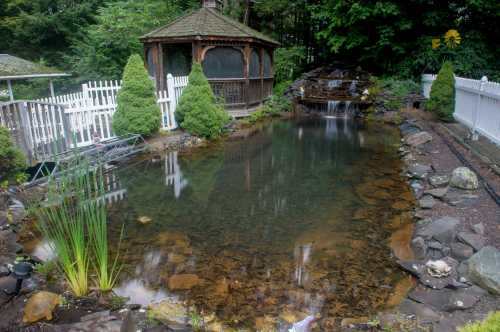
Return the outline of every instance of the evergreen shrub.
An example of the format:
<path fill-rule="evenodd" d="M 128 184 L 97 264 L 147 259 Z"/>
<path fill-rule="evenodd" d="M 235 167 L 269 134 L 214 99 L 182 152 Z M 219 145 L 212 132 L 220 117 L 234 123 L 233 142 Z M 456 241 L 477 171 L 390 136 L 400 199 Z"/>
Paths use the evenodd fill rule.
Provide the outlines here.
<path fill-rule="evenodd" d="M 431 87 L 430 98 L 426 104 L 426 109 L 432 112 L 442 120 L 445 121 L 453 121 L 453 117 L 455 101 L 455 81 L 452 64 L 448 61 L 444 63 Z"/>
<path fill-rule="evenodd" d="M 23 170 L 26 168 L 26 159 L 24 155 L 21 150 L 16 147 L 11 139 L 10 134 L 7 128 L 0 126 L 0 183 L 7 183 L 11 181 L 21 181 L 25 178 Z"/>
<path fill-rule="evenodd" d="M 213 139 L 219 136 L 222 132 L 225 125 L 230 121 L 230 117 L 225 111 L 222 104 L 218 102 L 205 76 L 199 63 L 194 63 L 188 80 L 188 84 L 184 90 L 180 98 L 176 109 L 175 116 L 178 123 L 181 127 L 190 133 L 204 138 Z"/>
<path fill-rule="evenodd" d="M 131 133 L 146 136 L 151 136 L 159 130 L 161 122 L 161 112 L 158 105 L 153 82 L 149 77 L 141 58 L 137 53 L 130 56 L 124 70 L 122 88 L 119 90 L 117 98 L 117 109 L 113 117 L 113 129 L 117 135 L 122 135 Z"/>

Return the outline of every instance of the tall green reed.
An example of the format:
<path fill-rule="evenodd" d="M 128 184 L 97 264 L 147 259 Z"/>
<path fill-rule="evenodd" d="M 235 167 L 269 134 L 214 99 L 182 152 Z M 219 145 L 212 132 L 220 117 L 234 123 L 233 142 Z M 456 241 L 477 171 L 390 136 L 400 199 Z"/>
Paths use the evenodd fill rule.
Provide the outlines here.
<path fill-rule="evenodd" d="M 75 296 L 84 296 L 89 292 L 90 262 L 92 260 L 97 280 L 97 287 L 102 291 L 108 291 L 112 289 L 116 281 L 121 268 L 118 264 L 118 253 L 110 264 L 107 228 L 107 212 L 102 167 L 92 167 L 87 160 L 80 158 L 74 158 L 74 165 L 70 166 L 71 172 L 67 172 L 58 178 L 53 177 L 49 178 L 47 201 L 36 209 L 39 221 L 38 225 L 43 235 L 47 238 L 57 256 L 57 265 L 62 272 Z"/>

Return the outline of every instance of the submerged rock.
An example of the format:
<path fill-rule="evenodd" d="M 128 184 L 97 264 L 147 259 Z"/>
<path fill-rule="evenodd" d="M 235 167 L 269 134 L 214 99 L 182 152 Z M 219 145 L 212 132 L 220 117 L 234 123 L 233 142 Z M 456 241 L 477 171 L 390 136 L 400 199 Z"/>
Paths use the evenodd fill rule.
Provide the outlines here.
<path fill-rule="evenodd" d="M 171 290 L 188 290 L 200 284 L 201 280 L 197 275 L 191 274 L 178 274 L 171 276 L 168 280 L 168 288 Z"/>
<path fill-rule="evenodd" d="M 457 236 L 457 239 L 463 243 L 468 245 L 474 249 L 474 251 L 478 251 L 485 246 L 485 239 L 481 235 L 473 233 L 463 232 L 459 232 Z"/>
<path fill-rule="evenodd" d="M 422 209 L 431 209 L 435 206 L 436 202 L 432 195 L 425 195 L 424 197 L 419 200 L 419 204 Z"/>
<path fill-rule="evenodd" d="M 476 174 L 467 167 L 457 167 L 452 173 L 450 181 L 450 185 L 459 189 L 472 190 L 478 189 L 479 185 L 478 179 Z"/>
<path fill-rule="evenodd" d="M 443 187 L 441 188 L 430 189 L 425 191 L 424 190 L 424 194 L 429 195 L 436 198 L 443 198 L 446 194 L 448 190 L 448 187 Z"/>
<path fill-rule="evenodd" d="M 149 311 L 149 315 L 153 318 L 161 321 L 172 322 L 180 324 L 185 324 L 187 320 L 188 311 L 184 304 L 171 299 L 169 300 L 165 300 L 159 303 L 152 304 L 148 306 Z"/>
<path fill-rule="evenodd" d="M 455 242 L 451 244 L 451 256 L 456 259 L 460 261 L 461 261 L 465 260 L 471 257 L 474 253 L 473 248 L 468 245 L 459 242 Z"/>
<path fill-rule="evenodd" d="M 467 262 L 467 275 L 470 280 L 482 287 L 495 294 L 500 295 L 500 251 L 493 247 L 487 246 L 482 249 L 471 257 Z"/>
<path fill-rule="evenodd" d="M 43 319 L 50 320 L 52 319 L 52 314 L 55 308 L 59 305 L 61 300 L 59 295 L 54 293 L 44 291 L 40 291 L 31 296 L 28 301 L 24 309 L 24 313 L 23 320 L 24 323 L 33 323 Z"/>

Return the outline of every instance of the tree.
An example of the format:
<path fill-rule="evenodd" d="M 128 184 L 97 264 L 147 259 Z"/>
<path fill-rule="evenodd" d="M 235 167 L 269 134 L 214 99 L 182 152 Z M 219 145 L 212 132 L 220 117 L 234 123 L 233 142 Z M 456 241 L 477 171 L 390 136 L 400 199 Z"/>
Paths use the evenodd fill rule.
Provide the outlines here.
<path fill-rule="evenodd" d="M 113 129 L 117 135 L 122 135 L 130 133 L 139 134 L 146 136 L 150 136 L 158 131 L 161 121 L 161 112 L 156 100 L 154 85 L 145 69 L 143 61 L 139 55 L 135 54 L 130 57 L 124 70 L 122 88 L 119 90 L 117 98 L 117 109 L 113 117 Z"/>
<path fill-rule="evenodd" d="M 195 135 L 212 139 L 218 137 L 222 132 L 223 126 L 229 122 L 229 116 L 224 110 L 222 105 L 218 103 L 215 97 L 199 63 L 194 63 L 188 80 L 188 84 L 181 96 L 175 113 L 176 119 L 180 126 L 189 132 Z"/>
<path fill-rule="evenodd" d="M 10 134 L 7 128 L 0 126 L 0 182 L 8 181 L 7 182 L 14 180 L 22 173 L 26 166 L 26 158 L 19 148 L 15 147 L 11 139 Z"/>
<path fill-rule="evenodd" d="M 430 98 L 426 105 L 426 109 L 434 113 L 443 121 L 453 121 L 453 117 L 455 102 L 455 79 L 451 62 L 447 61 L 443 65 L 431 87 Z"/>

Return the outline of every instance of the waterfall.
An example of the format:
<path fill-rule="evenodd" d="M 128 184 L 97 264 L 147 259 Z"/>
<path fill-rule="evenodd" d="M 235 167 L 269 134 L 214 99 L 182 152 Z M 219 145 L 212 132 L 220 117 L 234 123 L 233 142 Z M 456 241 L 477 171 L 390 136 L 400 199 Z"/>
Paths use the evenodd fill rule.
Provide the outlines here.
<path fill-rule="evenodd" d="M 348 118 L 354 116 L 357 110 L 357 104 L 352 102 L 353 101 L 346 101 L 330 100 L 329 102 L 328 100 L 328 105 L 327 109 L 326 116 L 340 118 Z"/>
<path fill-rule="evenodd" d="M 343 81 L 341 80 L 336 79 L 334 80 L 329 80 L 328 83 L 328 88 L 334 89 L 332 88 L 337 88 L 341 85 Z"/>
<path fill-rule="evenodd" d="M 350 85 L 349 87 L 349 91 L 350 95 L 355 97 L 358 96 L 357 89 L 357 81 L 355 80 L 353 80 Z"/>

